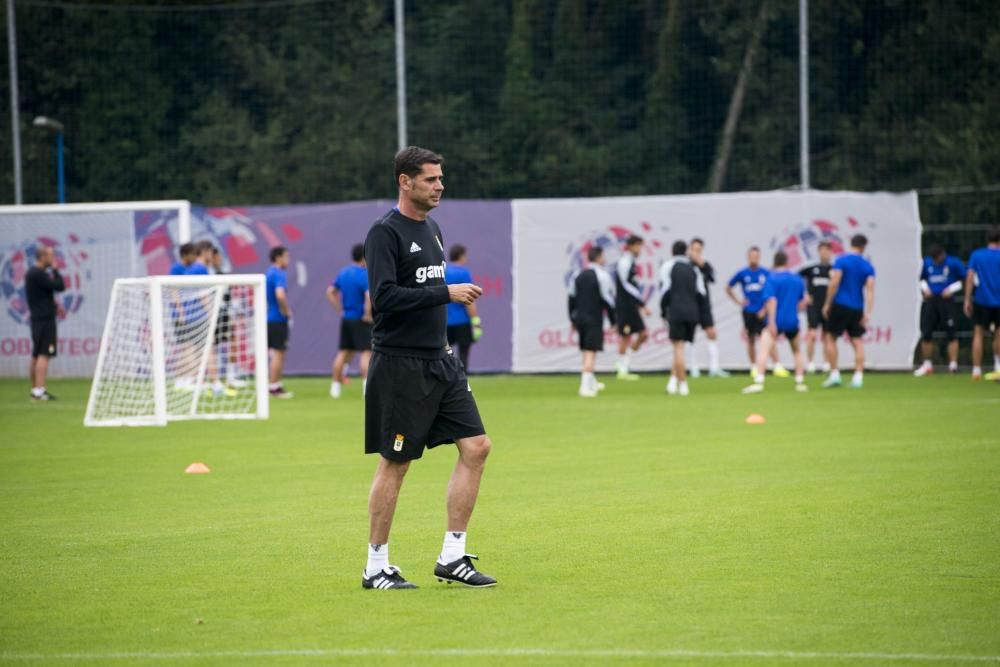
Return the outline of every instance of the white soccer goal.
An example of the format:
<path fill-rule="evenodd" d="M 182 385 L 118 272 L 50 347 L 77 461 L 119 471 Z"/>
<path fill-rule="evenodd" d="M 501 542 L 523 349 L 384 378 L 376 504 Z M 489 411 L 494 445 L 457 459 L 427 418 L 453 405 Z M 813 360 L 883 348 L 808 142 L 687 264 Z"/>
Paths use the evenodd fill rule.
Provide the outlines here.
<path fill-rule="evenodd" d="M 163 425 L 172 420 L 203 419 L 262 419 L 268 417 L 268 366 L 267 362 L 265 278 L 258 275 L 164 276 L 114 280 L 84 424 L 88 426 Z"/>

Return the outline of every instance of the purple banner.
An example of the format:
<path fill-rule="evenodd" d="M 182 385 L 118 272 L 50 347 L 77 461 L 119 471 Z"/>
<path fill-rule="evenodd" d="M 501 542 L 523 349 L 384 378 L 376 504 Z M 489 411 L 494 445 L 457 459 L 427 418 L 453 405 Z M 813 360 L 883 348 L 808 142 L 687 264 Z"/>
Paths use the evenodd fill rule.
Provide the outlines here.
<path fill-rule="evenodd" d="M 280 244 L 290 249 L 291 263 L 288 270 L 289 297 L 293 313 L 293 324 L 286 366 L 287 374 L 328 374 L 339 344 L 340 318 L 327 301 L 324 291 L 341 268 L 349 264 L 352 245 L 363 242 L 372 223 L 396 203 L 384 200 L 338 204 L 192 209 L 192 240 L 210 239 L 225 253 L 224 270 L 234 273 L 265 272 L 269 264 L 268 250 Z M 470 372 L 510 372 L 512 365 L 512 280 L 511 206 L 509 201 L 445 200 L 432 214 L 441 227 L 445 249 L 459 242 L 468 249 L 468 267 L 485 293 L 477 304 L 485 334 L 470 350 Z M 176 220 L 136 220 L 136 236 L 147 274 L 163 274 L 170 267 L 165 250 L 176 246 Z"/>

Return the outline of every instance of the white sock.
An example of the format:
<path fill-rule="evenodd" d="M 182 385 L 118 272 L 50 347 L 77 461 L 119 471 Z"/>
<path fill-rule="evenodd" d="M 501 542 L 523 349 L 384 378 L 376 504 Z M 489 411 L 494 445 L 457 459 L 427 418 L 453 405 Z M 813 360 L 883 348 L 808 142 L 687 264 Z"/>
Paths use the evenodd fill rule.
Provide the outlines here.
<path fill-rule="evenodd" d="M 859 382 L 863 380 L 863 371 L 857 371 L 857 370 L 853 373 L 852 380 L 854 382 Z"/>
<path fill-rule="evenodd" d="M 678 383 L 675 375 L 671 374 L 668 381 L 668 386 L 673 387 L 671 388 L 676 388 Z"/>
<path fill-rule="evenodd" d="M 365 378 L 366 379 L 362 379 L 362 395 L 365 396 L 366 394 L 366 387 L 367 379 Z"/>
<path fill-rule="evenodd" d="M 596 389 L 597 383 L 594 373 L 590 372 L 584 372 L 581 376 L 581 388 L 587 390 L 591 390 Z"/>
<path fill-rule="evenodd" d="M 754 383 L 757 384 L 764 384 L 765 380 L 765 376 L 761 373 L 757 372 L 754 377 Z"/>
<path fill-rule="evenodd" d="M 795 377 L 795 383 L 798 384 L 802 384 L 804 381 L 804 375 L 800 374 L 796 374 Z"/>
<path fill-rule="evenodd" d="M 694 345 L 689 342 L 685 342 L 685 359 L 687 368 L 697 369 L 699 367 Z"/>
<path fill-rule="evenodd" d="M 368 558 L 365 570 L 366 575 L 370 577 L 381 571 L 389 565 L 389 550 L 388 543 L 379 545 L 373 544 L 368 544 Z"/>
<path fill-rule="evenodd" d="M 32 390 L 32 395 L 37 396 L 42 396 L 45 392 L 45 388 L 43 387 L 33 387 Z"/>
<path fill-rule="evenodd" d="M 719 351 L 718 342 L 714 340 L 709 340 L 707 343 L 708 354 L 709 358 L 709 366 L 710 370 L 715 371 L 720 370 Z"/>
<path fill-rule="evenodd" d="M 925 359 L 922 364 L 923 369 L 924 368 L 931 368 L 933 364 L 932 364 L 931 360 L 927 359 Z"/>
<path fill-rule="evenodd" d="M 957 362 L 953 361 L 951 361 L 948 366 L 950 371 L 958 370 L 957 369 Z"/>
<path fill-rule="evenodd" d="M 982 370 L 981 366 L 973 366 L 972 370 L 972 374 L 975 375 L 980 375 L 982 374 Z"/>
<path fill-rule="evenodd" d="M 994 370 L 996 371 L 1000 371 L 1000 356 L 996 355 L 994 355 Z"/>
<path fill-rule="evenodd" d="M 466 532 L 459 532 L 449 531 L 445 533 L 442 550 L 438 562 L 442 564 L 448 564 L 465 556 L 466 552 Z"/>

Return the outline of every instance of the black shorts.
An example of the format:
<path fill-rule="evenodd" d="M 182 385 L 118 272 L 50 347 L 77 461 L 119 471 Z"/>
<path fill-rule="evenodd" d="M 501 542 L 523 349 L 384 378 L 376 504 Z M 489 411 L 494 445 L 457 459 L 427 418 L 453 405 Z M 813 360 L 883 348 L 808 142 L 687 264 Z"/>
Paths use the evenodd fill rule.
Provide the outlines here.
<path fill-rule="evenodd" d="M 755 337 L 760 335 L 765 327 L 765 321 L 759 317 L 757 313 L 751 313 L 746 311 L 742 311 L 743 321 L 748 337 Z"/>
<path fill-rule="evenodd" d="M 341 323 L 339 349 L 353 351 L 367 351 L 371 349 L 371 340 L 372 324 L 359 320 L 350 320 L 344 319 Z"/>
<path fill-rule="evenodd" d="M 863 316 L 864 314 L 862 310 L 857 310 L 838 304 L 833 304 L 830 311 L 830 314 L 825 331 L 830 334 L 835 338 L 839 338 L 846 331 L 851 338 L 860 338 L 865 334 L 866 330 L 862 323 Z"/>
<path fill-rule="evenodd" d="M 778 328 L 778 337 L 784 336 L 788 341 L 793 341 L 797 338 L 799 334 L 799 328 L 791 329 L 782 329 Z"/>
<path fill-rule="evenodd" d="M 668 321 L 669 337 L 671 341 L 679 342 L 680 341 L 693 342 L 698 323 L 691 321 Z"/>
<path fill-rule="evenodd" d="M 53 357 L 57 356 L 58 343 L 57 336 L 57 328 L 56 321 L 53 319 L 39 321 L 31 320 L 30 324 L 32 341 L 33 346 L 32 353 L 32 357 L 46 356 L 47 357 Z"/>
<path fill-rule="evenodd" d="M 826 328 L 826 324 L 824 319 L 822 316 L 822 304 L 810 303 L 806 309 L 807 321 L 808 329 Z"/>
<path fill-rule="evenodd" d="M 579 349 L 582 351 L 593 351 L 598 352 L 603 351 L 604 333 L 602 324 L 578 323 L 576 325 L 579 342 Z"/>
<path fill-rule="evenodd" d="M 630 304 L 617 309 L 617 329 L 619 334 L 623 336 L 628 336 L 639 333 L 645 330 L 646 326 L 639 310 L 635 305 Z"/>
<path fill-rule="evenodd" d="M 472 323 L 463 323 L 465 324 L 449 325 L 447 328 L 447 338 L 449 345 L 458 345 L 463 347 L 467 347 L 473 343 L 472 332 Z"/>
<path fill-rule="evenodd" d="M 699 324 L 704 329 L 708 329 L 714 327 L 714 319 L 710 300 L 704 297 L 699 299 Z"/>
<path fill-rule="evenodd" d="M 230 317 L 227 312 L 220 313 L 220 314 L 216 324 L 216 328 L 214 336 L 216 344 L 232 339 L 232 325 Z"/>
<path fill-rule="evenodd" d="M 1000 330 L 1000 307 L 993 307 L 982 305 L 977 303 L 973 303 L 973 311 L 972 320 L 975 325 L 988 329 L 992 326 Z"/>
<path fill-rule="evenodd" d="M 286 351 L 288 346 L 289 334 L 289 326 L 287 322 L 269 322 L 267 324 L 267 337 L 268 349 L 279 351 Z"/>
<path fill-rule="evenodd" d="M 377 351 L 372 354 L 365 394 L 365 453 L 377 453 L 390 460 L 405 461 L 421 458 L 424 449 L 454 442 L 458 439 L 483 435 L 485 430 L 465 373 L 459 360 L 451 353 L 439 360 L 385 355 Z"/>
<path fill-rule="evenodd" d="M 956 340 L 957 303 L 951 299 L 946 299 L 936 296 L 922 302 L 920 316 L 921 339 L 926 342 L 931 341 L 935 332 L 941 331 L 945 333 L 948 341 Z"/>

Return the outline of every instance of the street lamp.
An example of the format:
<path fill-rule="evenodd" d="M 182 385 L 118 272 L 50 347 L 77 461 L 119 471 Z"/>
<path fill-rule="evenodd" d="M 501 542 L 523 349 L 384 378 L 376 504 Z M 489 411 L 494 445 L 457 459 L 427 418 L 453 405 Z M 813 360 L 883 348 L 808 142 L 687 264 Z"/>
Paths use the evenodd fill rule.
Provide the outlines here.
<path fill-rule="evenodd" d="M 63 135 L 64 133 L 64 128 L 63 124 L 56 120 L 43 116 L 37 116 L 33 122 L 34 126 L 52 131 L 56 133 L 57 141 L 57 168 L 58 190 L 58 201 L 61 205 L 65 203 L 65 187 Z"/>

